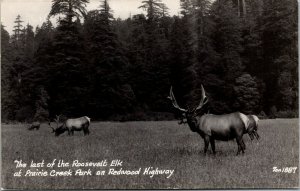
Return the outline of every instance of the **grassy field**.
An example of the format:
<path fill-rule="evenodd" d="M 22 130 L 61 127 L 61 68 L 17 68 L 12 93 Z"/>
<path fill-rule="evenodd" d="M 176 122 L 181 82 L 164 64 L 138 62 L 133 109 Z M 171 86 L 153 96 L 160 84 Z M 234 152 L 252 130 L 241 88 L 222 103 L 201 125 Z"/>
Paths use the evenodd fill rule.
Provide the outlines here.
<path fill-rule="evenodd" d="M 178 126 L 177 121 L 161 122 L 128 122 L 124 123 L 106 122 L 92 123 L 90 127 L 91 134 L 83 137 L 83 132 L 76 132 L 73 137 L 66 134 L 56 138 L 44 124 L 39 131 L 27 131 L 25 125 L 2 125 L 2 188 L 45 189 L 168 189 L 177 188 L 181 189 L 232 188 L 292 188 L 299 187 L 299 138 L 298 119 L 278 119 L 261 121 L 258 131 L 261 137 L 260 141 L 255 140 L 251 142 L 247 134 L 243 137 L 247 147 L 245 154 L 236 156 L 237 146 L 235 141 L 225 142 L 216 142 L 217 155 L 212 155 L 210 147 L 208 154 L 204 157 L 203 150 L 203 140 L 198 134 L 192 133 L 186 125 Z M 74 160 L 95 162 L 105 160 L 110 161 L 114 159 L 123 160 L 122 168 L 131 170 L 150 167 L 174 170 L 174 174 L 168 179 L 163 175 L 157 175 L 152 178 L 145 175 L 128 176 L 124 175 L 85 176 L 55 177 L 48 176 L 44 177 L 13 177 L 14 172 L 21 170 L 16 168 L 15 160 L 21 160 L 29 165 L 31 161 L 39 162 L 44 160 L 45 164 L 53 161 L 53 159 L 62 160 L 70 163 Z M 283 168 L 288 167 L 298 167 L 296 173 L 273 173 L 273 167 Z M 21 171 L 37 169 L 47 171 L 54 170 L 49 168 L 30 168 L 28 166 Z M 92 167 L 91 171 L 104 170 L 108 171 L 109 167 Z M 69 170 L 75 171 L 79 168 L 63 168 L 53 167 L 58 171 Z M 120 167 L 113 167 L 119 170 Z"/>

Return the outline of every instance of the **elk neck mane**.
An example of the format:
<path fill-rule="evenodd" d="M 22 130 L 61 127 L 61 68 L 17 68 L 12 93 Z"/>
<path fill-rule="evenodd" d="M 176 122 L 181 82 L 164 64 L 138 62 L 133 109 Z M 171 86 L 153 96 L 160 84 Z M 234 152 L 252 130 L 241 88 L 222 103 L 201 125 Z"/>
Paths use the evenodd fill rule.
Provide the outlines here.
<path fill-rule="evenodd" d="M 90 124 L 90 118 L 86 116 L 84 116 L 88 121 Z"/>
<path fill-rule="evenodd" d="M 239 115 L 245 126 L 246 130 L 248 129 L 250 122 L 248 117 L 244 114 L 239 112 Z"/>
<path fill-rule="evenodd" d="M 258 125 L 259 118 L 255 115 L 252 115 L 253 118 L 256 124 L 257 127 Z"/>

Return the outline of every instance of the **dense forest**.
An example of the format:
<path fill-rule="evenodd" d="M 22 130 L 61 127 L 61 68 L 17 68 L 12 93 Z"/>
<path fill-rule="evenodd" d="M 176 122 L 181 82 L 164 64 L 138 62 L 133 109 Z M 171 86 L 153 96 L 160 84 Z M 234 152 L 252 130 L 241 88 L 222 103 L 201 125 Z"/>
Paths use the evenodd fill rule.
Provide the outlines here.
<path fill-rule="evenodd" d="M 94 120 L 154 120 L 173 119 L 175 110 L 167 98 L 172 85 L 178 103 L 181 107 L 192 108 L 199 104 L 202 83 L 210 102 L 204 112 L 221 114 L 239 111 L 248 114 L 256 114 L 262 117 L 298 117 L 298 13 L 296 0 L 180 0 L 181 12 L 175 16 L 169 16 L 168 7 L 160 0 L 143 0 L 138 8 L 144 10 L 144 14 L 132 15 L 126 19 L 115 18 L 107 0 L 99 1 L 99 9 L 88 11 L 84 9 L 90 0 L 52 0 L 52 6 L 46 21 L 35 29 L 30 24 L 24 25 L 21 15 L 16 15 L 13 34 L 9 34 L 5 28 L 5 23 L 1 24 L 1 103 L 2 121 L 24 121 L 47 120 L 58 114 L 62 114 L 68 117 L 89 116 Z M 57 23 L 51 23 L 51 18 L 55 18 Z"/>

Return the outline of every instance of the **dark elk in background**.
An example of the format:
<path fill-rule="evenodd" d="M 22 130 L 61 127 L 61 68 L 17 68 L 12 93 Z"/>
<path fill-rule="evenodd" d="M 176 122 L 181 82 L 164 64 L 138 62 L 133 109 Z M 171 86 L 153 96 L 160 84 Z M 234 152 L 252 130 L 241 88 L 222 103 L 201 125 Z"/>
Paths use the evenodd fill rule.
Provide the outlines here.
<path fill-rule="evenodd" d="M 40 126 L 40 122 L 33 122 L 28 128 L 28 130 L 35 130 L 33 129 L 39 130 Z"/>
<path fill-rule="evenodd" d="M 204 149 L 204 153 L 206 153 L 210 142 L 211 144 L 212 150 L 215 155 L 215 140 L 219 140 L 226 141 L 236 139 L 237 144 L 238 148 L 237 156 L 242 150 L 243 154 L 246 148 L 243 139 L 243 134 L 247 133 L 250 135 L 257 134 L 254 128 L 249 129 L 248 127 L 250 123 L 249 118 L 245 115 L 241 113 L 237 112 L 229 114 L 223 115 L 219 115 L 205 114 L 201 116 L 198 116 L 197 112 L 208 102 L 208 98 L 206 97 L 204 88 L 201 85 L 202 91 L 202 97 L 199 105 L 194 109 L 184 109 L 178 106 L 177 102 L 174 95 L 171 86 L 170 92 L 170 96 L 168 97 L 172 102 L 173 106 L 181 112 L 182 112 L 185 117 L 190 128 L 193 132 L 197 132 L 204 140 L 205 145 Z"/>
<path fill-rule="evenodd" d="M 59 125 L 59 122 L 60 116 L 56 116 L 55 123 L 56 121 L 57 127 L 58 128 L 54 128 L 52 127 L 50 121 L 49 123 L 50 129 L 51 127 L 53 131 L 51 132 L 55 133 L 55 136 L 58 136 L 66 131 L 68 131 L 68 135 L 74 135 L 74 131 L 81 131 L 81 129 L 84 133 L 84 135 L 88 135 L 90 133 L 89 128 L 90 122 L 90 118 L 86 116 L 78 118 L 72 119 L 68 119 L 61 125 Z"/>

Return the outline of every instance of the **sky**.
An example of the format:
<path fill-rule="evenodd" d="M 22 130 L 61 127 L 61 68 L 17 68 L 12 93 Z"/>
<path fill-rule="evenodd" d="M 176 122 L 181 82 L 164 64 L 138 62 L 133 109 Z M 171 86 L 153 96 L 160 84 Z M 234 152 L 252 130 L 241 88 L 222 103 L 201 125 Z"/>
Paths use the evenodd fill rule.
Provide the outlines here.
<path fill-rule="evenodd" d="M 11 34 L 14 26 L 14 22 L 18 14 L 21 16 L 21 20 L 24 21 L 23 26 L 27 25 L 28 23 L 34 27 L 34 30 L 38 24 L 40 27 L 42 23 L 46 20 L 47 16 L 50 11 L 51 7 L 51 0 L 0 0 L 1 4 L 1 21 L 7 31 Z M 127 18 L 131 15 L 143 13 L 143 10 L 138 8 L 143 0 L 109 0 L 110 7 L 113 11 L 115 18 Z M 178 15 L 179 11 L 179 0 L 163 0 L 169 9 L 171 15 Z M 90 2 L 86 7 L 88 11 L 98 8 L 100 4 L 101 0 L 90 0 Z M 55 19 L 52 20 L 55 24 Z"/>

